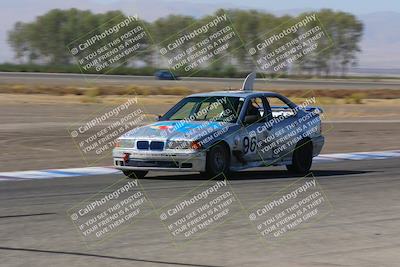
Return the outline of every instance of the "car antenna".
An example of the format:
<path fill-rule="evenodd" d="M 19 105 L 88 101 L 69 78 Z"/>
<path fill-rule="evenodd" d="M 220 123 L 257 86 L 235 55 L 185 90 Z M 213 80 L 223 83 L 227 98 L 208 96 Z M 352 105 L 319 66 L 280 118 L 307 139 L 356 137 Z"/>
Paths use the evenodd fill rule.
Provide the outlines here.
<path fill-rule="evenodd" d="M 248 75 L 244 81 L 243 85 L 241 90 L 244 91 L 253 91 L 253 86 L 256 76 L 256 72 L 254 71 L 249 74 Z"/>

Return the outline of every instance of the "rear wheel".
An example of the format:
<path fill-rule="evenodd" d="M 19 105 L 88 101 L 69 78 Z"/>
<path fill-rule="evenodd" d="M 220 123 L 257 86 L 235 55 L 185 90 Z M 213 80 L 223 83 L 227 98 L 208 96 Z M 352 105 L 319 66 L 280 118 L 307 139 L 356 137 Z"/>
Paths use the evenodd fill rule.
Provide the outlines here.
<path fill-rule="evenodd" d="M 140 171 L 126 170 L 122 170 L 123 174 L 129 178 L 134 179 L 138 178 L 139 179 L 146 177 L 144 176 L 149 172 L 147 171 Z"/>
<path fill-rule="evenodd" d="M 301 140 L 303 141 L 299 141 L 296 145 L 295 151 L 293 153 L 292 160 L 292 164 L 290 165 L 286 165 L 288 171 L 294 173 L 304 174 L 308 172 L 311 168 L 312 163 L 313 149 L 312 142 L 309 140 Z"/>
<path fill-rule="evenodd" d="M 229 148 L 225 145 L 221 143 L 214 146 L 207 152 L 206 159 L 206 173 L 201 173 L 209 178 L 213 178 L 218 175 L 223 173 L 225 176 L 229 173 L 230 159 Z"/>

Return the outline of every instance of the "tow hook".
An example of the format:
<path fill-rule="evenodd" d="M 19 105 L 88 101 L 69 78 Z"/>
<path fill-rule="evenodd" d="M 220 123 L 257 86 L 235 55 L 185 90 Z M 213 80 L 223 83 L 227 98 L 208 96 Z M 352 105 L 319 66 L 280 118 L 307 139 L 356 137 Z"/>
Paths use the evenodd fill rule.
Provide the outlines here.
<path fill-rule="evenodd" d="M 123 158 L 123 159 L 125 163 L 129 161 L 129 159 L 130 153 L 124 153 Z"/>

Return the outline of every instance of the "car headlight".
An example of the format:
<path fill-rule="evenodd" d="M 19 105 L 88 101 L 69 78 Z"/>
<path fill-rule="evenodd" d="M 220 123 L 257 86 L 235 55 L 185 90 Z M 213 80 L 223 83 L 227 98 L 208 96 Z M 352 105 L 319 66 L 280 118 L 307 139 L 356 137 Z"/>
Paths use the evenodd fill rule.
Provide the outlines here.
<path fill-rule="evenodd" d="M 191 147 L 191 141 L 168 141 L 167 144 L 167 148 L 170 149 L 190 149 Z"/>
<path fill-rule="evenodd" d="M 168 141 L 167 144 L 167 149 L 200 149 L 201 147 L 200 143 L 196 141 Z"/>
<path fill-rule="evenodd" d="M 134 148 L 134 140 L 130 139 L 117 139 L 116 144 L 115 142 L 115 147 L 126 148 Z"/>

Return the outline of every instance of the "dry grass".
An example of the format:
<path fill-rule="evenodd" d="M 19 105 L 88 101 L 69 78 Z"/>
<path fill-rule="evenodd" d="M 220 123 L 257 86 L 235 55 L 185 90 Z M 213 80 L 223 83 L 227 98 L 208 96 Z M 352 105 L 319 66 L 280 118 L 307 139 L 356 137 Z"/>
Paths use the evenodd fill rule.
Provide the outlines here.
<path fill-rule="evenodd" d="M 326 118 L 330 120 L 372 119 L 387 120 L 397 120 L 400 115 L 400 98 L 396 99 L 363 99 L 363 104 L 346 104 L 345 99 L 325 98 L 316 98 L 315 106 L 320 106 L 324 109 Z M 55 107 L 67 106 L 71 108 L 75 107 L 83 108 L 86 106 L 91 106 L 102 107 L 112 105 L 116 105 L 126 102 L 126 96 L 119 95 L 99 96 L 91 98 L 85 96 L 69 95 L 62 96 L 39 94 L 33 94 L 23 98 L 21 94 L 0 94 L 0 107 L 11 106 L 27 107 L 28 105 L 37 109 L 44 105 L 52 105 Z M 172 107 L 176 103 L 183 98 L 180 96 L 170 96 L 166 97 L 162 95 L 142 96 L 137 97 L 138 101 L 145 111 L 148 116 L 155 120 L 155 115 L 162 114 Z M 297 104 L 302 103 L 307 99 L 303 98 L 290 98 Z"/>
<path fill-rule="evenodd" d="M 183 96 L 198 92 L 198 90 L 191 89 L 187 87 L 174 85 L 164 86 L 147 86 L 131 85 L 127 86 L 115 85 L 107 85 L 87 87 L 56 85 L 58 86 L 42 85 L 14 84 L 0 84 L 0 93 L 13 94 L 40 94 L 58 96 L 73 95 L 82 96 L 83 102 L 95 102 L 96 98 L 107 96 L 117 96 L 132 95 L 151 96 L 156 95 Z M 324 89 L 310 90 L 292 89 L 288 90 L 284 89 L 273 90 L 291 98 L 301 98 L 305 95 L 309 95 L 316 96 L 321 103 L 326 104 L 335 104 L 338 99 L 344 100 L 344 103 L 351 104 L 359 104 L 363 103 L 365 99 L 400 99 L 400 89 L 382 89 L 378 90 L 356 89 L 352 90 L 348 89 Z"/>
<path fill-rule="evenodd" d="M 304 94 L 316 96 L 320 99 L 327 99 L 331 98 L 338 99 L 351 99 L 356 100 L 356 99 L 360 100 L 365 99 L 396 99 L 400 98 L 400 89 L 380 89 L 376 90 L 360 89 L 353 89 L 355 90 L 347 89 L 327 89 L 305 90 L 283 90 L 279 89 L 274 91 L 282 94 L 288 97 L 300 97 L 306 95 Z"/>
<path fill-rule="evenodd" d="M 364 99 L 366 98 L 366 94 L 364 93 L 354 93 L 345 98 L 345 103 L 348 104 L 362 104 Z"/>
<path fill-rule="evenodd" d="M 63 95 L 84 95 L 89 97 L 93 97 L 109 95 L 128 95 L 132 94 L 141 95 L 187 95 L 192 93 L 192 90 L 186 87 L 180 86 L 138 86 L 134 85 L 128 86 L 120 86 L 116 85 L 87 87 L 61 86 L 60 85 L 54 86 L 50 86 L 18 84 L 0 84 L 0 93 L 15 94 L 32 94 Z"/>

